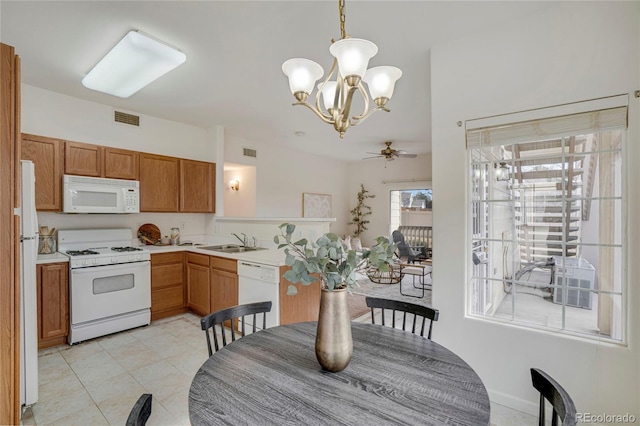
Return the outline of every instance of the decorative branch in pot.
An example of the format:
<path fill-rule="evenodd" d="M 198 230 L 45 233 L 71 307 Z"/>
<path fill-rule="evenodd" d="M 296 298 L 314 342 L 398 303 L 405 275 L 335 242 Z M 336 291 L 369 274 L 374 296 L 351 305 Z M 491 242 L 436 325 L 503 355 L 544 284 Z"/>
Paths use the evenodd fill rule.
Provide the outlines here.
<path fill-rule="evenodd" d="M 359 238 L 363 231 L 368 230 L 367 225 L 370 221 L 365 218 L 372 214 L 371 207 L 365 204 L 365 200 L 372 198 L 375 198 L 375 195 L 371 195 L 370 191 L 366 190 L 363 184 L 361 182 L 361 188 L 357 195 L 357 204 L 355 208 L 350 211 L 352 218 L 348 225 L 355 225 L 356 227 L 353 234 L 354 237 Z"/>
<path fill-rule="evenodd" d="M 285 223 L 279 226 L 280 234 L 273 238 L 279 249 L 283 248 L 286 255 L 285 263 L 292 268 L 284 273 L 284 278 L 291 282 L 287 291 L 288 296 L 297 294 L 296 284 L 308 285 L 319 280 L 321 287 L 321 297 L 316 339 L 316 356 L 323 369 L 332 372 L 342 371 L 349 363 L 352 355 L 353 347 L 347 298 L 347 292 L 357 285 L 356 273 L 372 266 L 376 267 L 383 271 L 390 271 L 395 246 L 391 240 L 385 237 L 378 237 L 376 245 L 359 255 L 353 250 L 346 250 L 341 240 L 336 234 L 330 233 L 325 234 L 312 243 L 304 238 L 294 242 L 292 238 L 296 225 Z"/>

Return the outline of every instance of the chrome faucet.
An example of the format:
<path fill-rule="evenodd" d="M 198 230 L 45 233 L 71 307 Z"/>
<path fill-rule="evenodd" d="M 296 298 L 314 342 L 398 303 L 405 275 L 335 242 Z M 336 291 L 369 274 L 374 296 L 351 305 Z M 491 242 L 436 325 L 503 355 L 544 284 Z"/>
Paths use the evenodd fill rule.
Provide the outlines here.
<path fill-rule="evenodd" d="M 239 237 L 236 233 L 232 233 L 230 234 L 234 236 L 243 244 L 241 245 L 246 246 L 247 241 L 246 240 L 246 235 L 244 233 L 240 233 L 244 236 L 244 239 Z"/>

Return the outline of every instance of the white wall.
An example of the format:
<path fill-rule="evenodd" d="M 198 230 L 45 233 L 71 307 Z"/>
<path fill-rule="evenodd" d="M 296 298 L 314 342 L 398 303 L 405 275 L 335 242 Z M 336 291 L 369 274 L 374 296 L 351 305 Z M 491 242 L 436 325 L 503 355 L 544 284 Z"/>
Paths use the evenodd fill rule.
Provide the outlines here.
<path fill-rule="evenodd" d="M 224 193 L 224 217 L 256 217 L 256 203 L 257 196 L 256 191 L 257 187 L 256 182 L 256 167 L 240 165 L 233 163 L 224 163 L 224 179 L 220 188 Z M 229 186 L 230 180 L 238 180 L 240 183 L 240 190 L 232 190 Z M 221 212 L 217 209 L 217 213 Z"/>
<path fill-rule="evenodd" d="M 22 84 L 22 132 L 81 142 L 204 161 L 216 162 L 216 141 L 210 137 L 205 129 L 129 111 L 122 111 L 141 116 L 139 127 L 114 122 L 114 107 L 87 101 L 28 85 Z"/>
<path fill-rule="evenodd" d="M 225 136 L 225 161 L 256 166 L 257 196 L 256 206 L 258 217 L 302 217 L 302 193 L 332 194 L 332 212 L 337 221 L 331 224 L 331 231 L 340 234 L 345 233 L 349 208 L 347 204 L 348 186 L 348 171 L 346 163 L 296 151 L 265 141 L 249 141 Z M 257 150 L 257 158 L 243 156 L 243 147 Z"/>
<path fill-rule="evenodd" d="M 370 222 L 366 231 L 361 236 L 363 245 L 371 246 L 377 236 L 389 236 L 390 190 L 417 189 L 431 188 L 431 155 L 425 154 L 413 159 L 403 158 L 388 162 L 381 159 L 375 159 L 350 163 L 348 167 L 349 172 L 347 213 L 357 205 L 357 194 L 360 190 L 361 182 L 374 198 L 366 200 L 366 204 L 372 208 L 372 214 L 367 218 Z M 382 181 L 409 180 L 405 182 L 383 184 Z M 352 233 L 355 227 L 350 224 L 344 233 Z M 434 206 L 438 201 L 439 195 L 434 190 Z M 409 182 L 413 179 L 423 179 L 416 182 Z M 347 216 L 347 223 L 352 217 Z"/>
<path fill-rule="evenodd" d="M 192 126 L 140 114 L 140 128 L 113 122 L 113 107 L 82 100 L 39 88 L 23 84 L 21 101 L 22 109 L 22 132 L 75 141 L 185 158 L 216 162 L 216 132 Z M 58 228 L 103 227 L 130 227 L 137 231 L 138 227 L 145 223 L 155 223 L 163 234 L 168 234 L 171 227 L 182 226 L 182 235 L 202 234 L 205 226 L 205 214 L 145 213 L 129 215 L 70 215 L 40 212 L 38 216 L 40 224 Z"/>
<path fill-rule="evenodd" d="M 562 2 L 541 12 L 432 49 L 431 60 L 434 213 L 434 279 L 433 302 L 441 313 L 434 339 L 455 351 L 479 373 L 494 401 L 534 413 L 538 402 L 531 384 L 529 367 L 540 367 L 556 378 L 573 397 L 579 412 L 618 414 L 631 413 L 640 418 L 640 291 L 636 282 L 640 272 L 640 231 L 637 219 L 630 219 L 627 233 L 628 275 L 628 346 L 625 347 L 465 317 L 466 286 L 470 264 L 467 239 L 469 204 L 467 198 L 468 178 L 464 128 L 455 124 L 460 121 L 631 92 L 630 100 L 627 160 L 629 164 L 628 218 L 640 217 L 640 194 L 637 188 L 640 176 L 639 100 L 633 97 L 633 91 L 640 88 L 640 30 L 639 26 L 640 2 Z"/>

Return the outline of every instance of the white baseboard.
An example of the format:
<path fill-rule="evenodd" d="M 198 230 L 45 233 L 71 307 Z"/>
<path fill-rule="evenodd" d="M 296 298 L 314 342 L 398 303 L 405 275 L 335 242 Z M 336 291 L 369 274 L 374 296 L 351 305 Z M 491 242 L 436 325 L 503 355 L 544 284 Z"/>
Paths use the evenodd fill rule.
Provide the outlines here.
<path fill-rule="evenodd" d="M 538 415 L 539 407 L 538 402 L 534 403 L 511 395 L 496 391 L 488 390 L 490 401 L 527 414 L 537 417 Z"/>

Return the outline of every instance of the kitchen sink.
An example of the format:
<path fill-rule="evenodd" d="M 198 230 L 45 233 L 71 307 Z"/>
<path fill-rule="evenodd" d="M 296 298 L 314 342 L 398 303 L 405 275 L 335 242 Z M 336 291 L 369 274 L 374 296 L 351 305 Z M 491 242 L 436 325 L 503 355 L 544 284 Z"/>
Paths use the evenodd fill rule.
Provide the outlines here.
<path fill-rule="evenodd" d="M 249 247 L 237 245 L 216 245 L 212 246 L 197 247 L 200 249 L 226 253 L 235 253 L 248 252 L 260 250 L 265 250 L 265 248 L 257 247 Z"/>

